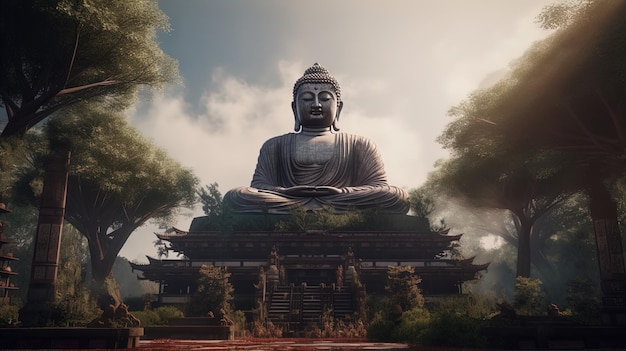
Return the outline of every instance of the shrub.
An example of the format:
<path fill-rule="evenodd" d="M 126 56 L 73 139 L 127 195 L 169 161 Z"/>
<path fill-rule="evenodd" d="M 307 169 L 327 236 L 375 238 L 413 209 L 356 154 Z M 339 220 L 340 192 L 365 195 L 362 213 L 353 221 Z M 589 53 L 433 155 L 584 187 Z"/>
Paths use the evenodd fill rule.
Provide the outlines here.
<path fill-rule="evenodd" d="M 430 313 L 428 310 L 421 308 L 414 308 L 414 309 L 404 312 L 400 322 L 392 332 L 392 339 L 405 342 L 412 344 L 422 344 L 421 340 L 425 331 L 428 329 L 431 318 Z"/>
<path fill-rule="evenodd" d="M 369 340 L 383 342 L 387 342 L 398 341 L 393 339 L 393 332 L 396 326 L 396 324 L 390 320 L 386 319 L 376 319 L 371 323 L 367 329 L 367 337 Z"/>
<path fill-rule="evenodd" d="M 0 305 L 0 327 L 12 327 L 18 325 L 19 315 L 19 307 L 16 305 L 6 304 L 8 305 Z"/>
<path fill-rule="evenodd" d="M 270 321 L 269 321 L 264 325 L 261 321 L 257 320 L 253 322 L 251 329 L 251 333 L 254 337 L 263 338 L 278 338 L 282 337 L 283 332 L 280 327 L 275 325 Z"/>
<path fill-rule="evenodd" d="M 468 295 L 451 296 L 438 299 L 429 303 L 427 307 L 432 313 L 447 312 L 455 313 L 461 311 L 463 314 L 476 319 L 485 319 L 497 313 L 496 305 L 494 300 L 481 295 L 468 294 Z"/>
<path fill-rule="evenodd" d="M 401 306 L 402 310 L 409 310 L 415 307 L 422 307 L 424 304 L 424 299 L 420 289 L 418 286 L 421 282 L 421 278 L 415 274 L 413 266 L 388 266 L 387 273 L 387 279 L 385 287 L 385 291 L 391 294 L 392 304 Z"/>
<path fill-rule="evenodd" d="M 198 285 L 196 292 L 192 295 L 191 300 L 188 305 L 186 315 L 195 317 L 202 316 L 206 316 L 208 312 L 212 312 L 217 316 L 220 314 L 228 314 L 231 309 L 231 305 L 233 298 L 233 288 L 229 280 L 231 275 L 226 268 L 219 267 L 215 267 L 211 265 L 202 265 L 200 269 L 200 276 L 197 281 Z"/>
<path fill-rule="evenodd" d="M 521 315 L 543 315 L 548 305 L 546 295 L 542 287 L 542 283 L 539 279 L 535 279 L 522 277 L 517 277 L 516 280 L 514 295 L 514 307 L 517 313 Z"/>
<path fill-rule="evenodd" d="M 174 318 L 183 317 L 183 313 L 178 308 L 171 306 L 163 306 L 152 310 L 134 311 L 130 313 L 141 321 L 141 326 L 151 326 L 166 325 L 169 323 L 169 319 Z"/>
<path fill-rule="evenodd" d="M 568 282 L 567 287 L 567 302 L 574 317 L 584 323 L 593 323 L 599 321 L 600 309 L 601 303 L 597 286 L 599 285 L 588 279 L 581 278 Z"/>
<path fill-rule="evenodd" d="M 142 311 L 135 311 L 131 312 L 133 316 L 140 320 L 141 324 L 141 326 L 150 326 L 163 325 L 157 313 L 153 310 L 144 310 Z"/>
<path fill-rule="evenodd" d="M 480 348 L 485 345 L 485 340 L 480 331 L 482 326 L 481 321 L 470 317 L 466 315 L 448 312 L 442 312 L 434 315 L 430 322 L 429 326 L 421 333 L 419 343 L 424 346 L 453 347 L 473 347 Z"/>
<path fill-rule="evenodd" d="M 177 308 L 173 306 L 163 306 L 155 309 L 154 310 L 162 324 L 168 324 L 170 319 L 173 318 L 178 318 L 183 317 L 183 312 Z"/>

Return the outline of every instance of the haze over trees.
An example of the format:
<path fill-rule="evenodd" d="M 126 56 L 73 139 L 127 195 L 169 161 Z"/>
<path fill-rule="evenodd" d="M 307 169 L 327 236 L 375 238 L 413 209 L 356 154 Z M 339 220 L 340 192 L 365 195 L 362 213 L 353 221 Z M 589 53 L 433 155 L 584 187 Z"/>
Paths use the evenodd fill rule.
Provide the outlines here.
<path fill-rule="evenodd" d="M 537 20 L 544 28 L 556 29 L 554 34 L 531 47 L 519 60 L 513 63 L 509 74 L 491 87 L 473 92 L 467 99 L 450 110 L 450 115 L 456 118 L 446 129 L 438 140 L 452 152 L 452 157 L 441 164 L 431 180 L 442 191 L 449 189 L 448 195 L 467 200 L 471 206 L 506 209 L 515 215 L 517 227 L 517 276 L 530 277 L 531 258 L 540 259 L 540 255 L 533 256 L 532 244 L 543 240 L 539 231 L 533 231 L 533 227 L 575 193 L 582 192 L 589 196 L 591 215 L 596 224 L 600 220 L 608 231 L 617 230 L 617 213 L 613 185 L 623 182 L 625 166 L 623 154 L 626 144 L 626 110 L 622 97 L 626 81 L 626 2 L 597 0 L 562 3 L 546 7 Z"/>

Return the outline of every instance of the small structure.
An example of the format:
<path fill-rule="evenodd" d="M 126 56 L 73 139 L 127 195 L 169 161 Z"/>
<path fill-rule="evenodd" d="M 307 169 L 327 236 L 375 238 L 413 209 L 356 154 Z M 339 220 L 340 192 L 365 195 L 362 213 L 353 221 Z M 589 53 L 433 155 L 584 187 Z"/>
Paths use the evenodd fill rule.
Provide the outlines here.
<path fill-rule="evenodd" d="M 18 259 L 12 255 L 14 254 L 6 247 L 11 243 L 4 232 L 4 223 L 0 220 L 0 305 L 6 304 L 10 304 L 10 294 L 18 289 L 12 280 L 17 274 L 12 269 L 10 264 Z M 1 200 L 3 199 L 0 196 L 0 214 L 3 214 L 11 212 Z"/>

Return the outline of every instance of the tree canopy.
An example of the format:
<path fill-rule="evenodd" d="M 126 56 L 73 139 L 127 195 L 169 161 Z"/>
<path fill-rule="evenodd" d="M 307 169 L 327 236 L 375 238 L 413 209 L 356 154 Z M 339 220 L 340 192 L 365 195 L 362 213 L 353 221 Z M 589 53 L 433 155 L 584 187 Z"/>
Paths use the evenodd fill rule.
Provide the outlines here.
<path fill-rule="evenodd" d="M 545 28 L 559 28 L 554 34 L 530 48 L 512 67 L 510 74 L 492 87 L 474 92 L 468 99 L 449 112 L 458 119 L 451 123 L 440 139 L 444 146 L 460 151 L 474 148 L 480 152 L 496 151 L 506 155 L 509 151 L 524 150 L 527 158 L 548 153 L 554 155 L 553 160 L 562 160 L 561 167 L 569 167 L 570 173 L 584 173 L 593 167 L 593 175 L 602 174 L 606 177 L 617 174 L 622 175 L 626 166 L 622 158 L 626 143 L 626 108 L 622 95 L 626 85 L 626 24 L 623 20 L 626 10 L 626 3 L 619 1 L 597 0 L 548 6 L 538 19 Z M 580 185 L 589 180 L 582 178 Z"/>
<path fill-rule="evenodd" d="M 46 133 L 50 143 L 62 143 L 69 146 L 72 156 L 68 186 L 65 219 L 88 238 L 94 281 L 101 282 L 110 274 L 112 266 L 121 248 L 134 230 L 150 220 L 166 220 L 171 218 L 179 207 L 192 207 L 196 200 L 196 189 L 198 182 L 195 176 L 139 135 L 128 123 L 122 114 L 105 111 L 99 108 L 80 105 L 63 118 L 53 118 L 47 124 Z"/>
<path fill-rule="evenodd" d="M 21 135 L 51 114 L 65 107 L 86 101 L 102 103 L 119 110 L 130 104 L 139 85 L 158 86 L 177 77 L 177 62 L 163 53 L 156 41 L 156 30 L 168 30 L 168 18 L 159 10 L 157 0 L 139 0 L 117 1 L 99 0 L 85 1 L 63 0 L 7 0 L 0 3 L 0 105 L 6 109 L 7 122 L 0 136 Z"/>
<path fill-rule="evenodd" d="M 452 151 L 452 158 L 441 165 L 435 176 L 442 189 L 448 189 L 469 200 L 475 205 L 512 210 L 520 221 L 518 252 L 518 275 L 529 277 L 530 271 L 530 235 L 533 223 L 556 206 L 570 194 L 583 189 L 591 195 L 592 212 L 603 212 L 602 218 L 616 217 L 608 191 L 601 182 L 615 176 L 622 177 L 624 170 L 623 152 L 626 132 L 625 107 L 621 95 L 626 83 L 626 24 L 623 20 L 626 9 L 626 2 L 597 0 L 562 3 L 546 7 L 537 19 L 544 28 L 558 29 L 554 34 L 532 46 L 520 59 L 513 63 L 509 74 L 491 87 L 475 91 L 464 101 L 450 110 L 450 115 L 456 118 L 446 129 L 438 140 Z"/>

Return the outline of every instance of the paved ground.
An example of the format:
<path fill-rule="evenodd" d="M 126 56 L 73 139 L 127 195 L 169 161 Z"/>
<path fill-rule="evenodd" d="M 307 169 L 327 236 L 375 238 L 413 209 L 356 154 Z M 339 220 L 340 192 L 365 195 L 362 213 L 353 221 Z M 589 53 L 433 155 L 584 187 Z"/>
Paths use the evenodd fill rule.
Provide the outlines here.
<path fill-rule="evenodd" d="M 165 350 L 169 351 L 188 350 L 194 350 L 198 351 L 203 350 L 266 350 L 271 351 L 286 350 L 310 351 L 317 350 L 348 351 L 357 350 L 407 350 L 409 346 L 401 344 L 377 343 L 370 343 L 354 341 L 301 340 L 261 340 L 244 340 L 222 341 L 200 340 L 168 340 L 142 341 L 138 350 L 152 351 Z"/>
<path fill-rule="evenodd" d="M 217 351 L 249 350 L 268 351 L 340 351 L 375 350 L 398 351 L 463 351 L 463 349 L 457 349 L 414 347 L 405 344 L 397 343 L 383 343 L 369 342 L 357 339 L 245 339 L 243 340 L 220 341 L 216 340 L 165 340 L 141 341 L 139 348 L 133 349 L 139 351 L 181 351 L 185 350 L 202 351 L 206 350 Z"/>

